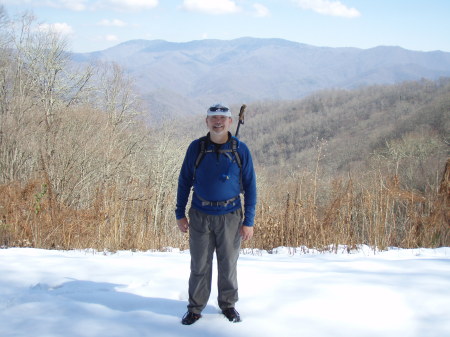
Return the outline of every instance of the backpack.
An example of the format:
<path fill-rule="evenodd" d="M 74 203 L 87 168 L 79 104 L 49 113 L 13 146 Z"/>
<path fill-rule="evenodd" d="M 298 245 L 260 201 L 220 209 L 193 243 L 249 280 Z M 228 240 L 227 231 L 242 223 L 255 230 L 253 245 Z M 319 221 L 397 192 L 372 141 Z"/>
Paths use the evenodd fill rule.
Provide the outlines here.
<path fill-rule="evenodd" d="M 243 194 L 242 173 L 242 163 L 241 159 L 237 150 L 238 146 L 238 139 L 231 137 L 231 149 L 219 149 L 217 152 L 226 154 L 232 161 L 230 153 L 231 153 L 235 156 L 236 162 L 240 170 L 240 190 Z M 199 139 L 199 144 L 200 150 L 194 165 L 194 171 L 193 178 L 195 181 L 196 174 L 196 170 L 200 164 L 207 152 L 208 153 L 216 152 L 217 151 L 211 150 L 206 150 L 208 141 L 207 135 Z"/>

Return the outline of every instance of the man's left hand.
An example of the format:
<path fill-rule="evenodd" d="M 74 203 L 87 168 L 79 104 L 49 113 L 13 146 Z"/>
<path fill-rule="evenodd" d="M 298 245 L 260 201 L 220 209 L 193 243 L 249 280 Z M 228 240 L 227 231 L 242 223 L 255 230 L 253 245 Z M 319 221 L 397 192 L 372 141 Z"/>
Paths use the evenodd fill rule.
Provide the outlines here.
<path fill-rule="evenodd" d="M 253 236 L 253 227 L 251 226 L 242 226 L 241 229 L 241 236 L 243 241 L 250 240 Z"/>

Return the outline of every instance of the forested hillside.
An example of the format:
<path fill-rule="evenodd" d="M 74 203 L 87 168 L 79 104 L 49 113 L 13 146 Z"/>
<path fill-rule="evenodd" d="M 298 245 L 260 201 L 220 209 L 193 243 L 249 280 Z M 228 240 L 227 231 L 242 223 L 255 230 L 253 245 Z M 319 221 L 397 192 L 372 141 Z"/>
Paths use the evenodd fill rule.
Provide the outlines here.
<path fill-rule="evenodd" d="M 282 167 L 293 169 L 297 167 L 311 167 L 315 165 L 315 147 L 323 145 L 323 154 L 322 165 L 329 174 L 344 173 L 354 170 L 365 170 L 373 157 L 390 151 L 394 145 L 403 142 L 417 147 L 417 151 L 433 149 L 442 166 L 442 160 L 446 158 L 450 136 L 450 79 L 444 78 L 437 81 L 424 80 L 416 82 L 406 82 L 397 85 L 371 86 L 352 91 L 344 90 L 322 91 L 301 100 L 253 104 L 248 107 L 246 116 L 247 122 L 241 132 L 242 138 L 251 143 L 256 161 L 263 167 L 275 169 Z M 429 167 L 438 167 L 439 161 L 433 161 Z M 424 154 L 417 153 L 418 158 Z"/>
<path fill-rule="evenodd" d="M 145 122 L 145 114 L 131 78 L 117 64 L 89 65 L 74 69 L 66 49 L 66 41 L 57 34 L 36 29 L 36 22 L 28 14 L 11 26 L 0 12 L 0 245 L 66 249 L 77 248 L 94 248 L 102 250 L 188 248 L 188 239 L 176 227 L 174 209 L 178 174 L 185 151 L 191 139 L 205 134 L 204 115 L 192 116 L 188 121 L 180 118 L 149 127 Z M 449 151 L 449 79 L 435 81 L 424 80 L 391 86 L 373 86 L 351 91 L 331 91 L 319 92 L 299 101 L 262 102 L 249 104 L 241 135 L 254 154 L 258 179 L 258 198 L 255 237 L 247 246 L 268 249 L 280 246 L 307 247 L 329 250 L 343 243 L 351 247 L 364 243 L 377 248 L 392 247 L 436 247 L 450 244 L 448 207 L 450 168 L 443 174 Z"/>

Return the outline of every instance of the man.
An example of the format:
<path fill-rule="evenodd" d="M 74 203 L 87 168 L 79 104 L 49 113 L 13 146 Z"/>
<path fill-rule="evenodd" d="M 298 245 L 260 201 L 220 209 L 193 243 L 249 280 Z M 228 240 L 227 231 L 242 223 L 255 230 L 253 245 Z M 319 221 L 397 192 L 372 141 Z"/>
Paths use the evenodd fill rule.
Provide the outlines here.
<path fill-rule="evenodd" d="M 218 304 L 226 318 L 233 322 L 240 322 L 241 318 L 234 305 L 238 301 L 237 264 L 241 241 L 252 239 L 256 200 L 256 179 L 251 154 L 245 143 L 232 136 L 229 131 L 232 124 L 231 110 L 222 104 L 216 104 L 207 109 L 206 125 L 209 130 L 207 136 L 193 141 L 188 148 L 179 176 L 176 211 L 177 224 L 180 230 L 185 233 L 189 232 L 189 238 L 191 261 L 191 271 L 189 281 L 189 297 L 188 310 L 182 319 L 182 324 L 191 325 L 201 318 L 201 313 L 208 301 L 211 291 L 213 255 L 216 250 L 218 269 Z M 184 214 L 192 186 L 193 194 L 188 220 Z M 243 215 L 240 195 L 241 191 L 244 195 L 245 210 Z"/>

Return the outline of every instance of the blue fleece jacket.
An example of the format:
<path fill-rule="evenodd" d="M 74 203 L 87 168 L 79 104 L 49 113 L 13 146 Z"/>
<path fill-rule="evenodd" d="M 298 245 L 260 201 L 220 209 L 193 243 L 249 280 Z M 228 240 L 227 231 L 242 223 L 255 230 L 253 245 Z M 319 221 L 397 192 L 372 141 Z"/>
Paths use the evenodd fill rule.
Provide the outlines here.
<path fill-rule="evenodd" d="M 206 150 L 212 150 L 212 152 L 206 152 L 204 157 L 197 169 L 193 170 L 200 151 L 200 139 L 194 140 L 189 146 L 186 153 L 179 176 L 178 185 L 176 211 L 176 218 L 180 219 L 185 217 L 186 207 L 190 193 L 191 187 L 193 187 L 193 193 L 191 207 L 208 214 L 219 215 L 232 212 L 242 207 L 240 196 L 234 201 L 225 206 L 221 205 L 204 205 L 203 201 L 224 201 L 229 200 L 240 195 L 241 188 L 240 181 L 240 169 L 232 152 L 222 153 L 216 152 L 217 149 L 231 149 L 231 133 L 227 143 L 223 144 L 215 144 L 211 142 L 208 133 L 206 145 Z M 257 198 L 256 191 L 256 177 L 253 165 L 251 154 L 246 144 L 241 141 L 237 140 L 237 151 L 241 159 L 242 165 L 242 185 L 244 196 L 244 220 L 243 225 L 248 226 L 253 226 L 254 222 L 256 203 Z"/>

